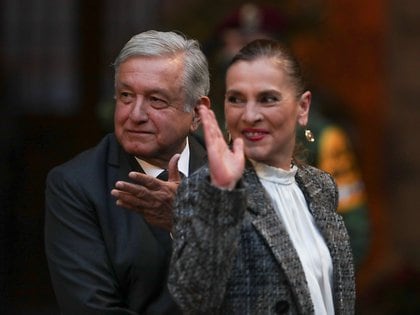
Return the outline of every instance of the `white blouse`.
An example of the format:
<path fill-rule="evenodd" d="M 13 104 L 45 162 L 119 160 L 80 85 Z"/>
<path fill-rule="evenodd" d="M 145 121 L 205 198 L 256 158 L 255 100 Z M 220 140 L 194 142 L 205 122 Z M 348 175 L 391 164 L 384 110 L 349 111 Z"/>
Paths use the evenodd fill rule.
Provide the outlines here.
<path fill-rule="evenodd" d="M 270 196 L 274 207 L 280 219 L 283 223 L 299 256 L 304 271 L 315 310 L 315 314 L 334 314 L 334 309 L 332 291 L 332 260 L 329 251 L 323 238 L 315 224 L 314 219 L 309 210 L 306 201 L 302 192 L 295 181 L 295 175 L 298 167 L 294 166 L 288 171 L 252 161 L 254 165 L 256 172 L 261 182 Z"/>

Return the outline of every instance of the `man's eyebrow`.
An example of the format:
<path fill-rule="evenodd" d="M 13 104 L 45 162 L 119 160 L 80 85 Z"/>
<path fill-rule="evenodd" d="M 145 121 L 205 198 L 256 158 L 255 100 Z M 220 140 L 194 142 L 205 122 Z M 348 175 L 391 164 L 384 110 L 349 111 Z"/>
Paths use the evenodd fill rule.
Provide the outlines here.
<path fill-rule="evenodd" d="M 117 82 L 116 86 L 124 87 L 129 88 L 127 87 L 131 87 L 131 85 L 124 82 L 118 81 L 120 82 Z"/>
<path fill-rule="evenodd" d="M 155 88 L 151 89 L 147 92 L 152 93 L 167 94 L 167 92 L 163 89 L 158 88 Z"/>

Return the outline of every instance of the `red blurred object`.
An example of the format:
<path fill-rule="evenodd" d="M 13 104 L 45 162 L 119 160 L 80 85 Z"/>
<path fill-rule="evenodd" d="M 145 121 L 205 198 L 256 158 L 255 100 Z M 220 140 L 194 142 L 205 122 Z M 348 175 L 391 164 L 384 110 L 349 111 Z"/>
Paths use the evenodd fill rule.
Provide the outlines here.
<path fill-rule="evenodd" d="M 268 6 L 265 6 L 248 3 L 241 6 L 235 10 L 224 19 L 217 29 L 217 34 L 221 35 L 225 32 L 231 30 L 239 31 L 243 35 L 253 35 L 258 34 L 276 37 L 286 31 L 287 23 L 286 18 L 280 14 L 279 9 Z"/>

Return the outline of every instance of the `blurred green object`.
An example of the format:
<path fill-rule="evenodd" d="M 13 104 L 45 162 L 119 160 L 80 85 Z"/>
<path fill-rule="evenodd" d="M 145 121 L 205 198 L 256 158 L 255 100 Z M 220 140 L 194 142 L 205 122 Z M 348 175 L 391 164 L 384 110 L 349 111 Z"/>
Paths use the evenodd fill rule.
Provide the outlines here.
<path fill-rule="evenodd" d="M 349 137 L 343 128 L 326 118 L 316 110 L 316 104 L 311 109 L 307 128 L 311 130 L 315 137 L 315 142 L 308 142 L 305 138 L 305 134 L 304 130 L 298 130 L 297 135 L 297 141 L 304 151 L 304 157 L 307 163 L 317 167 L 331 174 L 336 181 L 339 192 L 339 199 L 338 212 L 342 215 L 349 233 L 356 269 L 365 257 L 369 248 L 370 230 L 369 217 L 366 192 L 360 168 L 353 148 Z"/>

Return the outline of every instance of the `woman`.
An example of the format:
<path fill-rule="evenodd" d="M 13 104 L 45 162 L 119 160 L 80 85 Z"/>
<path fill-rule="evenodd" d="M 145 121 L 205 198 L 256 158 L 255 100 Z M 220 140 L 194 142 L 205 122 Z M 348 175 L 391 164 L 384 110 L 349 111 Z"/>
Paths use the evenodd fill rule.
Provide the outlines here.
<path fill-rule="evenodd" d="M 179 188 L 175 206 L 173 235 L 174 239 L 169 284 L 170 291 L 185 313 L 218 314 L 354 314 L 354 274 L 348 236 L 341 217 L 336 213 L 337 201 L 337 188 L 331 176 L 317 169 L 297 162 L 294 157 L 296 128 L 307 124 L 312 93 L 306 91 L 299 67 L 293 56 L 278 42 L 271 40 L 256 40 L 247 45 L 233 58 L 226 75 L 225 113 L 227 126 L 233 140 L 232 150 L 226 145 L 213 113 L 203 106 L 200 110 L 208 154 L 208 166 L 201 169 L 183 182 Z"/>

